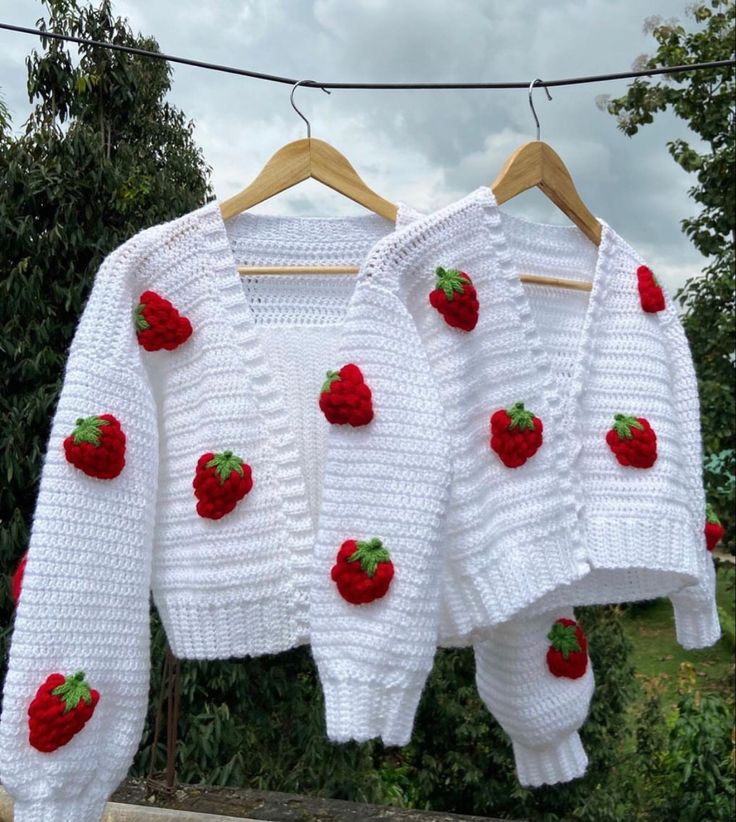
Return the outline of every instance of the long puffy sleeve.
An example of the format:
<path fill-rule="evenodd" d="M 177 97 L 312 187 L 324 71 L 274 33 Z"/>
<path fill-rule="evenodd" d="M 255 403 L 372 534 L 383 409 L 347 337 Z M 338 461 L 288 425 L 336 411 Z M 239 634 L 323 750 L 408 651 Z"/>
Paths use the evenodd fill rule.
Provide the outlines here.
<path fill-rule="evenodd" d="M 15 822 L 98 822 L 110 794 L 125 776 L 140 741 L 147 704 L 149 676 L 149 588 L 158 462 L 158 431 L 155 401 L 135 333 L 134 311 L 139 293 L 135 285 L 136 245 L 129 241 L 106 259 L 97 274 L 68 353 L 63 382 L 45 452 L 21 592 L 15 617 L 0 725 L 0 781 L 15 800 Z"/>
<path fill-rule="evenodd" d="M 520 617 L 496 628 L 483 639 L 474 643 L 477 688 L 481 699 L 511 739 L 518 777 L 521 785 L 536 786 L 568 781 L 584 774 L 588 762 L 578 731 L 586 719 L 594 688 L 594 677 L 587 651 L 587 643 L 571 609 L 560 609 L 525 619 Z"/>
<path fill-rule="evenodd" d="M 372 394 L 373 418 L 362 426 L 329 424 L 330 446 L 324 472 L 324 497 L 315 557 L 311 610 L 312 648 L 323 689 L 328 737 L 335 741 L 364 740 L 380 736 L 386 745 L 408 744 L 416 708 L 437 647 L 440 567 L 439 523 L 444 512 L 449 474 L 449 462 L 441 412 L 430 370 L 411 318 L 395 295 L 366 279 L 356 290 L 340 352 L 340 364 L 358 367 Z"/>
<path fill-rule="evenodd" d="M 722 636 L 717 612 L 714 563 L 706 548 L 704 530 L 706 519 L 706 504 L 702 468 L 702 441 L 698 387 L 691 353 L 686 336 L 672 299 L 668 296 L 661 320 L 671 373 L 682 447 L 686 466 L 685 481 L 689 488 L 693 527 L 692 538 L 689 548 L 696 553 L 699 580 L 695 585 L 688 586 L 670 596 L 674 609 L 677 640 L 686 649 L 702 648 L 714 644 Z"/>

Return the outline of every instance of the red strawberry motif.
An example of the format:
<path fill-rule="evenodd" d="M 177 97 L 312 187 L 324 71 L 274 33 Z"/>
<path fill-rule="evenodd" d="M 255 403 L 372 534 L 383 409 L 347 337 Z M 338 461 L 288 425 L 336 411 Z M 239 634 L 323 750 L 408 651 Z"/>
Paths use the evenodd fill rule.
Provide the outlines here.
<path fill-rule="evenodd" d="M 642 265 L 637 270 L 638 288 L 642 310 L 648 313 L 655 313 L 664 309 L 665 307 L 664 293 L 653 273 L 647 266 Z"/>
<path fill-rule="evenodd" d="M 20 597 L 22 586 L 22 582 L 27 561 L 27 551 L 21 559 L 12 576 L 11 581 L 11 594 L 14 604 L 18 603 Z"/>
<path fill-rule="evenodd" d="M 606 439 L 607 443 L 621 465 L 639 468 L 650 468 L 657 459 L 657 441 L 656 434 L 646 419 L 642 417 L 638 418 L 622 414 L 615 414 L 614 419 L 614 426 L 607 432 Z"/>
<path fill-rule="evenodd" d="M 358 366 L 351 363 L 343 366 L 338 372 L 328 371 L 320 393 L 319 406 L 328 421 L 334 424 L 348 424 L 355 427 L 367 425 L 373 418 L 372 394 L 370 389 L 364 381 L 363 374 Z"/>
<path fill-rule="evenodd" d="M 239 457 L 228 450 L 220 453 L 205 452 L 199 459 L 192 485 L 198 500 L 196 508 L 198 514 L 204 518 L 219 519 L 234 509 L 239 501 L 249 493 L 253 486 L 251 467 Z"/>
<path fill-rule="evenodd" d="M 374 538 L 368 541 L 347 540 L 342 544 L 330 575 L 337 585 L 340 595 L 347 601 L 354 605 L 365 604 L 382 597 L 386 594 L 394 575 L 394 567 L 388 551 L 384 548 L 380 539 Z"/>
<path fill-rule="evenodd" d="M 725 533 L 725 529 L 721 524 L 710 503 L 706 510 L 706 521 L 704 530 L 705 534 L 707 550 L 712 552 L 723 537 Z"/>
<path fill-rule="evenodd" d="M 581 629 L 574 620 L 562 618 L 555 622 L 547 636 L 551 643 L 546 655 L 546 659 L 549 670 L 554 676 L 575 679 L 582 677 L 587 670 L 588 658 L 587 641 Z"/>
<path fill-rule="evenodd" d="M 148 289 L 141 294 L 135 310 L 135 324 L 138 341 L 147 351 L 172 350 L 186 341 L 192 333 L 192 327 L 189 319 L 181 315 L 175 307 L 166 299 Z"/>
<path fill-rule="evenodd" d="M 473 330 L 477 324 L 479 312 L 479 304 L 476 291 L 471 279 L 465 272 L 437 267 L 436 271 L 437 277 L 435 289 L 430 292 L 429 299 L 430 303 L 443 317 L 446 323 L 452 327 L 467 331 Z"/>
<path fill-rule="evenodd" d="M 92 716 L 99 700 L 99 693 L 87 684 L 84 673 L 80 671 L 65 678 L 61 673 L 52 673 L 39 688 L 28 709 L 30 734 L 29 741 L 32 746 L 42 752 L 51 752 L 65 745 L 80 731 Z"/>
<path fill-rule="evenodd" d="M 110 479 L 119 475 L 125 464 L 125 456 L 126 438 L 118 420 L 111 414 L 104 414 L 77 419 L 73 432 L 65 439 L 63 444 L 67 461 L 88 475 L 102 479 Z"/>
<path fill-rule="evenodd" d="M 523 402 L 517 402 L 507 409 L 499 409 L 490 417 L 491 427 L 491 436 L 490 443 L 492 450 L 496 452 L 507 467 L 514 468 L 519 467 L 535 454 L 542 444 L 543 440 L 543 422 L 531 412 L 525 409 Z"/>

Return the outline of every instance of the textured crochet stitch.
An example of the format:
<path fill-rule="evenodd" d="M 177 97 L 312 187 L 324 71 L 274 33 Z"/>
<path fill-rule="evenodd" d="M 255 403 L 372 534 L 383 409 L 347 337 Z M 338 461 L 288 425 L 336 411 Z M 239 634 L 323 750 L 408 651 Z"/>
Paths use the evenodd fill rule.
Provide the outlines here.
<path fill-rule="evenodd" d="M 436 288 L 430 292 L 429 299 L 430 304 L 440 313 L 449 326 L 465 331 L 472 331 L 477 324 L 479 315 L 479 303 L 476 290 L 470 277 L 464 272 L 454 269 L 446 269 L 440 266 L 436 270 Z"/>
<path fill-rule="evenodd" d="M 125 464 L 126 437 L 118 421 L 111 413 L 77 419 L 75 429 L 64 441 L 64 449 L 67 461 L 90 476 L 102 479 L 112 479 L 119 475 Z"/>
<path fill-rule="evenodd" d="M 252 472 L 250 466 L 230 450 L 218 453 L 208 452 L 200 456 L 192 483 L 197 501 L 196 511 L 202 518 L 219 519 L 234 510 L 236 506 L 251 490 L 253 486 Z"/>
<path fill-rule="evenodd" d="M 147 290 L 141 294 L 135 310 L 135 325 L 138 342 L 148 351 L 173 350 L 183 343 L 192 335 L 192 327 L 188 318 L 181 315 L 177 309 L 169 301 L 153 291 Z"/>
<path fill-rule="evenodd" d="M 543 441 L 543 424 L 541 420 L 525 408 L 523 402 L 517 402 L 507 409 L 498 409 L 491 417 L 491 447 L 507 467 L 514 468 L 519 467 L 535 454 L 541 446 Z"/>
<path fill-rule="evenodd" d="M 319 406 L 328 421 L 333 424 L 343 425 L 348 424 L 355 427 L 365 426 L 373 420 L 372 392 L 365 382 L 362 372 L 357 365 L 350 363 L 345 365 L 337 371 L 327 371 L 325 381 L 322 386 L 319 399 Z"/>
<path fill-rule="evenodd" d="M 606 440 L 611 450 L 620 464 L 637 468 L 650 468 L 655 462 L 657 458 L 657 437 L 648 420 L 643 417 L 638 417 L 617 413 L 614 417 L 613 427 L 607 433 Z"/>
<path fill-rule="evenodd" d="M 665 305 L 664 292 L 651 270 L 646 266 L 642 265 L 637 270 L 638 290 L 642 309 L 647 313 L 656 313 L 665 309 Z"/>
<path fill-rule="evenodd" d="M 561 618 L 554 623 L 548 635 L 550 646 L 547 652 L 546 659 L 549 670 L 554 676 L 576 679 L 584 675 L 587 669 L 588 659 L 587 641 L 579 625 L 573 619 Z"/>
<path fill-rule="evenodd" d="M 100 695 L 95 689 L 91 689 L 85 679 L 85 674 L 81 671 L 66 677 L 59 673 L 50 674 L 39 688 L 28 709 L 29 723 L 29 742 L 31 746 L 44 753 L 50 753 L 65 745 L 77 734 L 81 731 L 92 716 L 98 703 Z"/>
<path fill-rule="evenodd" d="M 354 605 L 366 604 L 384 596 L 387 592 L 394 575 L 394 566 L 387 551 L 379 538 L 366 541 L 347 540 L 342 544 L 331 572 L 331 576 L 336 585 L 341 596 L 347 601 Z"/>
<path fill-rule="evenodd" d="M 715 549 L 725 534 L 725 530 L 721 523 L 712 506 L 708 504 L 706 510 L 706 521 L 704 529 L 707 550 L 711 552 Z"/>

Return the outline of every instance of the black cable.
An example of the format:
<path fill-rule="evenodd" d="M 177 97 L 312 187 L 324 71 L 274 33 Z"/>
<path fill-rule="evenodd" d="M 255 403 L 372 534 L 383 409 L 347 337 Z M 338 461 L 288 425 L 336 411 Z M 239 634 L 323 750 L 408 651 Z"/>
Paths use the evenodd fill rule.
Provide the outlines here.
<path fill-rule="evenodd" d="M 0 29 L 115 50 L 135 55 L 217 71 L 290 85 L 294 85 L 299 80 L 291 78 L 196 60 L 113 43 L 98 41 L 36 29 L 0 23 Z M 355 83 L 319 82 L 310 80 L 301 82 L 301 87 L 312 87 L 328 89 L 373 89 L 377 90 L 396 89 L 418 90 L 435 89 L 507 89 L 528 88 L 531 81 L 485 83 L 481 82 L 469 83 Z M 736 58 L 688 65 L 653 68 L 608 74 L 585 76 L 538 82 L 536 87 L 549 87 L 573 85 L 662 74 L 669 74 L 731 66 L 736 66 Z"/>

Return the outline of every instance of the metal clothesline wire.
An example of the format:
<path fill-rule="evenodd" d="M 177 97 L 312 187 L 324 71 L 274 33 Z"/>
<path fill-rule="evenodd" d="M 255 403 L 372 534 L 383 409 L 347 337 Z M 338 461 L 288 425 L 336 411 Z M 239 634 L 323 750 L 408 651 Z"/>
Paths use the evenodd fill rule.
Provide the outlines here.
<path fill-rule="evenodd" d="M 294 86 L 298 79 L 217 64 L 114 43 L 94 40 L 0 22 L 0 29 L 113 50 L 144 57 L 206 69 Z M 530 81 L 506 82 L 440 83 L 360 83 L 320 82 L 311 80 L 300 82 L 301 87 L 310 87 L 326 89 L 422 90 L 441 89 L 528 89 Z M 653 68 L 631 71 L 568 78 L 537 82 L 538 87 L 555 87 L 633 78 L 661 74 L 669 74 L 724 67 L 736 67 L 736 58 L 686 65 Z"/>

